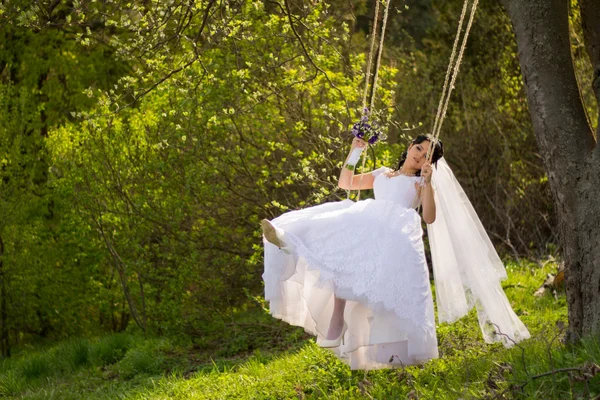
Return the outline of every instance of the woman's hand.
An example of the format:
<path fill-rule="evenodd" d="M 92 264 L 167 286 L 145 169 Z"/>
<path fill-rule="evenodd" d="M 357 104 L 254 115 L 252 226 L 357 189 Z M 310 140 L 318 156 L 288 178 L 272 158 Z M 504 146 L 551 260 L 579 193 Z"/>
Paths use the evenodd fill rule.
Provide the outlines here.
<path fill-rule="evenodd" d="M 367 143 L 363 140 L 359 138 L 355 137 L 354 138 L 352 142 L 352 148 L 363 148 L 367 146 Z"/>
<path fill-rule="evenodd" d="M 423 213 L 423 219 L 427 224 L 431 224 L 435 221 L 436 217 L 436 209 L 434 197 L 433 188 L 431 184 L 432 172 L 432 168 L 431 163 L 428 161 L 422 165 L 421 170 L 421 175 L 424 179 L 425 183 L 425 186 L 421 192 L 421 197 Z"/>
<path fill-rule="evenodd" d="M 421 168 L 421 176 L 424 177 L 426 183 L 430 183 L 431 182 L 432 172 L 432 167 L 430 162 L 427 162 L 423 164 Z"/>

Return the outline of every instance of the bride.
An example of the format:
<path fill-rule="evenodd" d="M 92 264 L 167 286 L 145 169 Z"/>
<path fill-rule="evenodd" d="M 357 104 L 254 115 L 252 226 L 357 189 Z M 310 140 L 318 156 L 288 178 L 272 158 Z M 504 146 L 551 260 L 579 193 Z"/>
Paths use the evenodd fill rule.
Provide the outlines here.
<path fill-rule="evenodd" d="M 432 293 L 422 237 L 421 218 L 416 210 L 421 206 L 423 221 L 428 224 L 434 272 L 439 322 L 452 322 L 464 315 L 476 304 L 480 325 L 486 342 L 501 341 L 506 347 L 529 337 L 529 332 L 514 313 L 499 283 L 506 275 L 504 268 L 472 207 L 444 159 L 442 143 L 427 134 L 413 139 L 395 169 L 384 167 L 357 176 L 343 167 L 338 184 L 342 189 L 373 189 L 375 198 L 354 202 L 346 199 L 288 212 L 270 221 L 263 219 L 265 300 L 269 301 L 272 315 L 317 336 L 317 344 L 330 349 L 353 369 L 366 370 L 421 363 L 438 356 Z M 367 145 L 362 139 L 354 138 L 351 151 Z M 426 160 L 429 148 L 433 145 L 431 163 Z"/>

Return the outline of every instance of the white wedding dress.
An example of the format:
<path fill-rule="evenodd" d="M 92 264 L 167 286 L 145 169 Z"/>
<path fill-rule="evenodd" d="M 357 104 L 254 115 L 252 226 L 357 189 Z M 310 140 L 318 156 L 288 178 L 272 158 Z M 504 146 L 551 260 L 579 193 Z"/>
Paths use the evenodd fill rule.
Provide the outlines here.
<path fill-rule="evenodd" d="M 402 175 L 388 177 L 389 168 L 383 167 L 373 171 L 375 198 L 356 202 L 349 200 L 328 203 L 285 213 L 271 221 L 285 242 L 292 245 L 292 251 L 287 252 L 264 240 L 264 268 L 265 298 L 269 302 L 272 315 L 317 336 L 317 344 L 325 338 L 333 311 L 334 295 L 347 300 L 343 317 L 348 326 L 342 346 L 330 349 L 353 369 L 367 370 L 419 363 L 438 357 L 438 353 L 432 296 L 422 237 L 421 219 L 416 210 L 411 207 L 420 178 Z"/>

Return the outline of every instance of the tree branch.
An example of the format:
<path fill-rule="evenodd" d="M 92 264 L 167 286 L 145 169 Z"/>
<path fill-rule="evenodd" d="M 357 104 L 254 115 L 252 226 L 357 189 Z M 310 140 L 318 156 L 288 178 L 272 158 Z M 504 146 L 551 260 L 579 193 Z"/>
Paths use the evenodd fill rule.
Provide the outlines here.
<path fill-rule="evenodd" d="M 292 19 L 292 15 L 289 4 L 289 0 L 285 0 L 284 2 L 286 9 L 286 13 L 291 28 L 294 34 L 298 40 L 306 56 L 315 69 L 324 76 L 332 88 L 334 88 L 339 93 L 345 104 L 347 114 L 349 122 L 351 118 L 351 114 L 349 108 L 348 103 L 343 93 L 330 79 L 326 72 L 317 65 L 310 55 L 301 37 L 297 31 L 294 24 Z"/>

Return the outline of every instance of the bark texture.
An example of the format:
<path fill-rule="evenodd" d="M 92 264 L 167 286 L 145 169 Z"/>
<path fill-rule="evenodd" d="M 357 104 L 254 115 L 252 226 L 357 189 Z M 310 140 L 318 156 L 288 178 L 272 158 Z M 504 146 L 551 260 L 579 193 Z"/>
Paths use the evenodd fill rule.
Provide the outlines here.
<path fill-rule="evenodd" d="M 501 0 L 511 19 L 518 44 L 520 64 L 526 88 L 529 109 L 537 142 L 546 168 L 557 214 L 566 269 L 566 285 L 569 314 L 568 340 L 573 341 L 585 334 L 600 331 L 600 166 L 599 147 L 586 117 L 573 68 L 569 40 L 568 0 Z M 583 10 L 593 2 L 598 0 L 583 0 L 582 5 Z M 590 22 L 588 13 L 582 20 Z M 589 40 L 589 32 L 584 39 Z"/>

